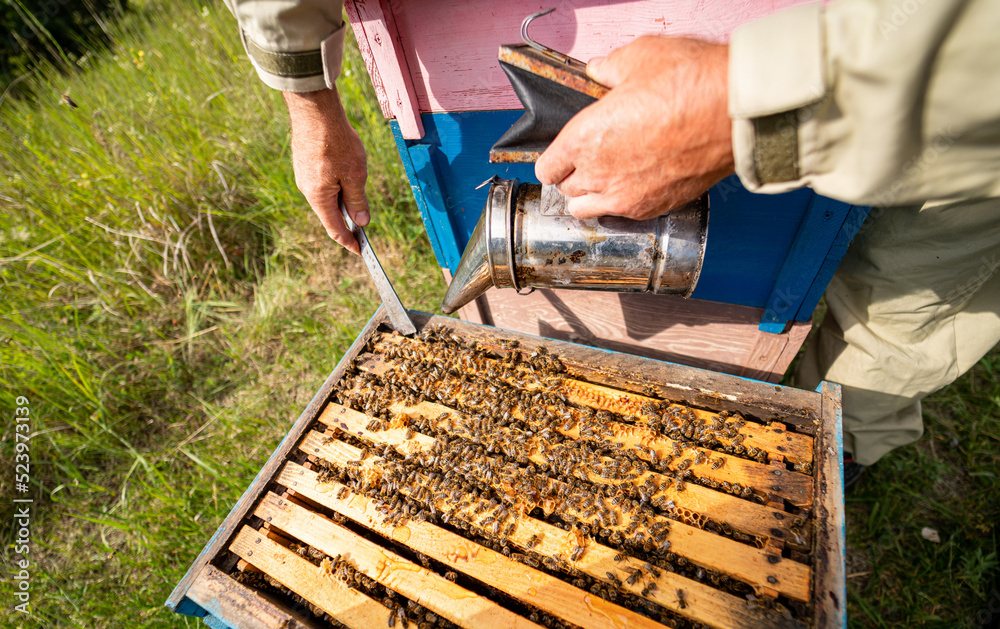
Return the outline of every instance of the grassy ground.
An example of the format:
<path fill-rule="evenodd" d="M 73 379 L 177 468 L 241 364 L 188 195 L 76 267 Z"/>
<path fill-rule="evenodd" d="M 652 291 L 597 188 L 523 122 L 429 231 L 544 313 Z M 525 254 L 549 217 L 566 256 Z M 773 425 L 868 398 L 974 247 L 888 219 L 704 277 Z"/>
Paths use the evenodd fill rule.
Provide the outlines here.
<path fill-rule="evenodd" d="M 288 160 L 287 126 L 277 95 L 256 82 L 238 44 L 232 19 L 218 3 L 159 3 L 149 0 L 115 28 L 116 49 L 88 57 L 68 77 L 42 67 L 32 79 L 39 101 L 0 103 L 0 283 L 0 400 L 12 410 L 18 395 L 29 398 L 31 491 L 14 494 L 15 423 L 7 410 L 0 454 L 4 572 L 10 574 L 14 556 L 11 496 L 32 497 L 31 617 L 14 612 L 14 582 L 0 584 L 0 625 L 18 627 L 202 626 L 163 609 L 162 602 L 378 304 L 359 261 L 330 245 L 294 188 Z M 1000 355 L 994 354 L 927 404 L 928 434 L 919 446 L 889 456 L 848 503 L 851 623 L 861 626 L 967 626 L 987 603 L 997 559 L 994 523 L 1000 516 L 997 453 L 1000 449 Z M 356 52 L 350 50 L 340 89 L 369 152 L 374 225 L 370 233 L 405 303 L 432 311 L 444 289 L 395 151 Z M 939 545 L 919 537 L 924 526 L 938 529 Z M 58 104 L 65 92 L 80 108 Z"/>
<path fill-rule="evenodd" d="M 33 517 L 31 618 L 13 612 L 12 582 L 5 580 L 0 595 L 0 626 L 49 627 L 203 626 L 163 609 L 164 599 L 379 303 L 361 263 L 330 243 L 295 190 L 288 159 L 287 123 L 277 94 L 260 85 L 242 54 L 233 19 L 220 4 L 145 3 L 120 29 L 114 52 L 94 56 L 69 78 L 41 68 L 36 79 L 39 103 L 3 102 L 0 142 L 0 280 L 0 345 L 3 409 L 13 409 L 16 395 L 30 399 Z M 365 138 L 371 162 L 369 191 L 377 218 L 370 235 L 406 304 L 431 310 L 444 289 L 390 136 L 357 53 L 350 53 L 341 86 L 353 122 Z M 5 421 L 2 467 L 4 572 L 12 565 L 13 420 Z M 78 109 L 60 105 L 60 94 L 68 92 Z"/>
<path fill-rule="evenodd" d="M 1000 518 L 1000 351 L 994 350 L 962 378 L 924 403 L 925 435 L 916 446 L 895 451 L 880 461 L 847 500 L 848 524 L 848 579 L 852 625 L 871 627 L 983 627 L 993 613 L 1000 614 L 1000 590 L 996 575 L 998 566 L 998 522 Z M 921 535 L 924 528 L 935 529 L 940 541 L 930 541 Z"/>

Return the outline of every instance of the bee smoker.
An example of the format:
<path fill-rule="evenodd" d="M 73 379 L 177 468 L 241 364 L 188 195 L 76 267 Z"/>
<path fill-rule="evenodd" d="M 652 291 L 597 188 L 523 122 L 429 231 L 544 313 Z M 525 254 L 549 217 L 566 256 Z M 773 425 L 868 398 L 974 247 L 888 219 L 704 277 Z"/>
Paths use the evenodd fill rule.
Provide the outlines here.
<path fill-rule="evenodd" d="M 690 296 L 696 285 L 704 258 L 708 218 L 707 195 L 660 217 L 640 222 L 613 216 L 584 220 L 573 218 L 566 210 L 567 199 L 553 187 L 496 178 L 491 180 L 486 204 L 442 303 L 441 311 L 449 315 L 473 300 L 492 286 L 530 292 L 536 288 L 551 288 L 654 293 Z"/>
<path fill-rule="evenodd" d="M 658 218 L 638 222 L 615 216 L 580 221 L 566 212 L 566 198 L 553 187 L 496 178 L 492 178 L 487 201 L 443 301 L 441 311 L 449 315 L 476 298 L 492 286 L 530 292 L 534 287 L 691 295 L 698 280 L 704 257 L 708 217 L 708 195 Z M 587 77 L 585 64 L 530 39 L 527 30 L 532 19 L 551 13 L 552 9 L 527 16 L 521 25 L 522 44 L 501 45 L 498 59 L 526 113 L 492 146 L 489 156 L 492 163 L 533 163 L 575 113 L 599 99 L 609 90 Z"/>

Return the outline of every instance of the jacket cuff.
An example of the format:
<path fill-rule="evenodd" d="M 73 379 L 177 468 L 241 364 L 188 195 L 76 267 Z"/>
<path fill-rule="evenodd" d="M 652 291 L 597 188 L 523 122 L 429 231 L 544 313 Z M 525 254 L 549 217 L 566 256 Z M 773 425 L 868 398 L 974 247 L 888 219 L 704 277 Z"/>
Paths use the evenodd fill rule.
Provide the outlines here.
<path fill-rule="evenodd" d="M 734 31 L 730 40 L 729 69 L 729 112 L 733 122 L 733 147 L 737 173 L 746 187 L 753 191 L 778 192 L 800 186 L 799 143 L 806 117 L 801 115 L 806 107 L 822 100 L 827 92 L 825 67 L 822 5 L 816 4 L 797 7 L 742 26 Z"/>
<path fill-rule="evenodd" d="M 242 34 L 244 46 L 261 81 L 270 87 L 281 91 L 298 92 L 311 92 L 333 87 L 341 70 L 343 54 L 343 45 L 346 29 L 346 23 L 320 43 L 320 48 L 316 50 L 289 52 L 268 50 L 258 45 L 247 37 L 245 33 Z"/>

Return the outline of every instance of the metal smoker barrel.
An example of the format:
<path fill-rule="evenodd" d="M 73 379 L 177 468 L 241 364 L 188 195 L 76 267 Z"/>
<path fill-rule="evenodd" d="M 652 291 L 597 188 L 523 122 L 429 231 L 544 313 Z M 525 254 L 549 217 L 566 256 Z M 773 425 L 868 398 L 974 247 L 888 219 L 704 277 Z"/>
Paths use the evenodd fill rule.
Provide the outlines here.
<path fill-rule="evenodd" d="M 690 295 L 696 286 L 704 258 L 708 221 L 707 195 L 658 218 L 640 221 L 611 216 L 585 220 L 573 218 L 566 210 L 567 199 L 553 187 L 496 178 L 491 184 L 486 204 L 442 304 L 442 312 L 452 313 L 480 295 L 491 286 L 522 291 L 537 288 L 553 288 Z"/>

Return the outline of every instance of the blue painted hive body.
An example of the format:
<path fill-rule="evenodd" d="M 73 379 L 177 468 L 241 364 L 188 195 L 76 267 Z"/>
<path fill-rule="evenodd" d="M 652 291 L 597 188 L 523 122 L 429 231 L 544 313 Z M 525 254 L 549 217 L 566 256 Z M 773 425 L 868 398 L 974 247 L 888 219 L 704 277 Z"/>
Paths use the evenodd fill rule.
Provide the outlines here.
<path fill-rule="evenodd" d="M 807 189 L 779 195 L 761 195 L 748 192 L 733 175 L 710 190 L 710 217 L 706 257 L 699 282 L 692 298 L 764 309 L 761 330 L 780 333 L 788 321 L 808 321 L 852 238 L 867 215 L 868 207 L 850 205 L 819 196 Z M 485 203 L 487 190 L 475 188 L 495 174 L 503 178 L 535 181 L 533 164 L 492 164 L 487 161 L 490 147 L 523 113 L 518 110 L 453 113 L 421 114 L 425 135 L 419 140 L 403 140 L 396 123 L 391 122 L 399 151 L 416 198 L 428 235 L 440 266 L 454 272 Z"/>

